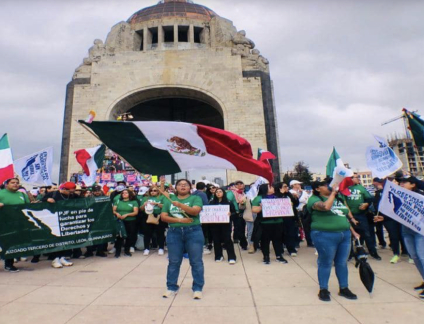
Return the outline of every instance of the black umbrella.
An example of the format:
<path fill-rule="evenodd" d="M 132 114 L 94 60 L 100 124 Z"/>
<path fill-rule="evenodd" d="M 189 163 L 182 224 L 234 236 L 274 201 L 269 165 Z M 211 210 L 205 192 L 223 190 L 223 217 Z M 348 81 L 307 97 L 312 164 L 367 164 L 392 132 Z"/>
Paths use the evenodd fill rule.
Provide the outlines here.
<path fill-rule="evenodd" d="M 364 248 L 357 239 L 358 245 L 356 246 L 355 253 L 355 258 L 356 262 L 355 266 L 357 269 L 359 265 L 359 272 L 361 280 L 367 290 L 370 294 L 372 294 L 374 285 L 375 276 L 373 271 L 371 267 L 367 261 L 367 254 Z"/>

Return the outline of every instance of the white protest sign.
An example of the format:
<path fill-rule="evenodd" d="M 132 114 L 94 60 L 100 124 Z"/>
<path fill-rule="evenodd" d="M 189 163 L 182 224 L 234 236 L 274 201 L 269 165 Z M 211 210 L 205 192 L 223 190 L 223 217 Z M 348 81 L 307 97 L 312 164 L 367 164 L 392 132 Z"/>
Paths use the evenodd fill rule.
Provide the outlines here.
<path fill-rule="evenodd" d="M 390 181 L 386 181 L 379 207 L 379 211 L 383 214 L 395 220 L 401 224 L 409 228 L 422 235 L 424 235 L 424 196 L 409 190 L 403 188 Z"/>
<path fill-rule="evenodd" d="M 203 208 L 200 214 L 200 221 L 202 224 L 215 223 L 229 223 L 230 219 L 229 212 L 230 214 L 230 206 L 228 205 L 206 205 L 208 206 L 203 206 Z"/>
<path fill-rule="evenodd" d="M 373 177 L 384 178 L 402 168 L 403 165 L 401 161 L 396 155 L 393 150 L 389 147 L 387 143 L 384 139 L 374 135 L 375 139 L 379 142 L 379 147 L 367 147 L 366 155 L 367 165 L 372 172 Z"/>
<path fill-rule="evenodd" d="M 262 214 L 264 218 L 279 217 L 285 217 L 294 216 L 292 205 L 290 198 L 279 198 L 277 199 L 263 199 L 261 200 L 262 208 Z"/>

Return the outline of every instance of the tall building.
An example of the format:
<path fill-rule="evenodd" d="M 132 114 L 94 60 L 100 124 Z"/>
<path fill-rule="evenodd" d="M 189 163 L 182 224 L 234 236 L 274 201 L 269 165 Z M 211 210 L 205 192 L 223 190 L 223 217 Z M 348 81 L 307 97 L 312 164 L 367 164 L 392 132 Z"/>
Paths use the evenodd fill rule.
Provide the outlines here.
<path fill-rule="evenodd" d="M 423 171 L 424 159 L 424 148 L 420 147 L 414 148 L 414 144 L 412 139 L 404 137 L 400 138 L 396 137 L 389 140 L 389 145 L 402 162 L 403 164 L 403 169 L 410 171 L 413 175 L 422 175 Z"/>
<path fill-rule="evenodd" d="M 76 122 L 81 119 L 85 119 L 90 110 L 96 111 L 96 121 L 116 120 L 125 114 L 131 114 L 133 121 L 178 121 L 201 124 L 227 130 L 245 138 L 251 143 L 253 152 L 257 152 L 258 148 L 266 149 L 279 157 L 278 134 L 272 84 L 268 60 L 262 56 L 252 40 L 247 38 L 245 30 L 237 30 L 231 21 L 220 16 L 211 9 L 187 0 L 163 0 L 155 5 L 139 10 L 126 20 L 114 25 L 105 40 L 96 39 L 87 56 L 76 70 L 67 88 L 63 132 L 60 180 L 68 179 L 70 174 L 78 171 L 79 167 L 73 157 L 73 151 L 99 145 L 99 141 Z M 257 176 L 229 171 L 227 175 L 227 182 L 241 179 L 248 183 L 255 180 Z M 279 160 L 271 161 L 275 178 L 279 178 L 280 173 Z M 148 169 L 139 172 L 149 173 Z"/>

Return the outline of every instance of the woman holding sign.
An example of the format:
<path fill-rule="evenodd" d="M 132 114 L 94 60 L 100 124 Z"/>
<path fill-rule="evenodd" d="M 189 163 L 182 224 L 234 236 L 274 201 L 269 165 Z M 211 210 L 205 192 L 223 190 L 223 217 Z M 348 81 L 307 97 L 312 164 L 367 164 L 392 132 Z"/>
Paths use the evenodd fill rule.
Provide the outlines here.
<path fill-rule="evenodd" d="M 227 251 L 229 264 L 236 264 L 236 256 L 234 248 L 234 244 L 231 238 L 231 231 L 230 216 L 236 212 L 234 204 L 230 203 L 227 198 L 226 194 L 225 189 L 221 188 L 217 188 L 214 196 L 209 205 L 229 205 L 230 211 L 228 215 L 228 223 L 212 224 L 212 230 L 214 242 L 215 262 L 222 262 L 223 258 L 223 252 L 222 245 L 224 244 L 226 251 Z"/>
<path fill-rule="evenodd" d="M 273 245 L 276 256 L 276 261 L 282 263 L 287 263 L 287 260 L 283 259 L 282 253 L 283 217 L 264 218 L 262 214 L 262 202 L 266 199 L 275 199 L 277 198 L 274 193 L 274 188 L 268 184 L 262 184 L 259 188 L 257 197 L 252 202 L 252 212 L 257 213 L 257 217 L 255 223 L 255 227 L 259 222 L 262 229 L 261 242 L 261 247 L 264 259 L 263 260 L 263 264 L 270 264 L 270 251 L 269 247 L 271 240 Z"/>
<path fill-rule="evenodd" d="M 316 181 L 312 183 L 313 195 L 308 199 L 307 208 L 312 217 L 311 230 L 311 237 L 318 252 L 318 277 L 320 289 L 318 296 L 321 301 L 331 301 L 330 294 L 328 290 L 328 284 L 333 264 L 334 264 L 336 273 L 340 288 L 339 295 L 348 299 L 357 299 L 357 296 L 350 291 L 348 287 L 348 267 L 347 263 L 351 247 L 351 235 L 350 224 L 348 220 L 349 210 L 342 199 L 338 195 L 338 189 L 331 190 L 326 182 Z M 352 232 L 357 237 L 359 237 L 356 233 Z"/>
<path fill-rule="evenodd" d="M 176 184 L 176 195 L 170 195 L 168 199 L 164 200 L 161 216 L 162 221 L 169 223 L 169 228 L 166 240 L 168 249 L 169 262 L 167 272 L 167 290 L 163 295 L 164 298 L 175 296 L 179 288 L 177 283 L 184 252 L 187 251 L 192 269 L 193 284 L 192 287 L 194 299 L 201 299 L 204 282 L 203 248 L 204 240 L 203 232 L 200 223 L 199 214 L 203 206 L 201 198 L 190 194 L 191 184 L 187 179 L 179 179 Z"/>

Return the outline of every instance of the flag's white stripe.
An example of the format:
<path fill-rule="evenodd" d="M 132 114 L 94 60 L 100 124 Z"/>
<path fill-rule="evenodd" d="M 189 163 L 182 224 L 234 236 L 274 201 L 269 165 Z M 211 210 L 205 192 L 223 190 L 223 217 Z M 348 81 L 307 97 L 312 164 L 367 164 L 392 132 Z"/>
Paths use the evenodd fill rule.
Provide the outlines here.
<path fill-rule="evenodd" d="M 4 149 L 0 150 L 0 168 L 4 168 L 14 163 L 13 162 L 12 153 L 10 148 L 6 148 L 8 149 Z"/>
<path fill-rule="evenodd" d="M 172 157 L 182 170 L 200 169 L 230 169 L 234 170 L 237 168 L 231 163 L 224 159 L 207 153 L 205 144 L 202 138 L 198 135 L 196 126 L 188 123 L 172 122 L 133 122 L 136 125 L 149 141 L 153 147 L 168 151 Z M 191 146 L 200 151 L 200 155 L 191 155 L 172 151 L 172 147 L 176 148 L 174 143 L 170 140 L 175 137 L 177 137 L 185 140 L 190 143 Z M 201 156 L 203 152 L 205 155 Z"/>
<path fill-rule="evenodd" d="M 93 158 L 96 152 L 100 149 L 101 145 L 98 145 L 98 146 L 90 148 L 86 148 L 85 150 L 89 153 L 89 155 Z"/>

